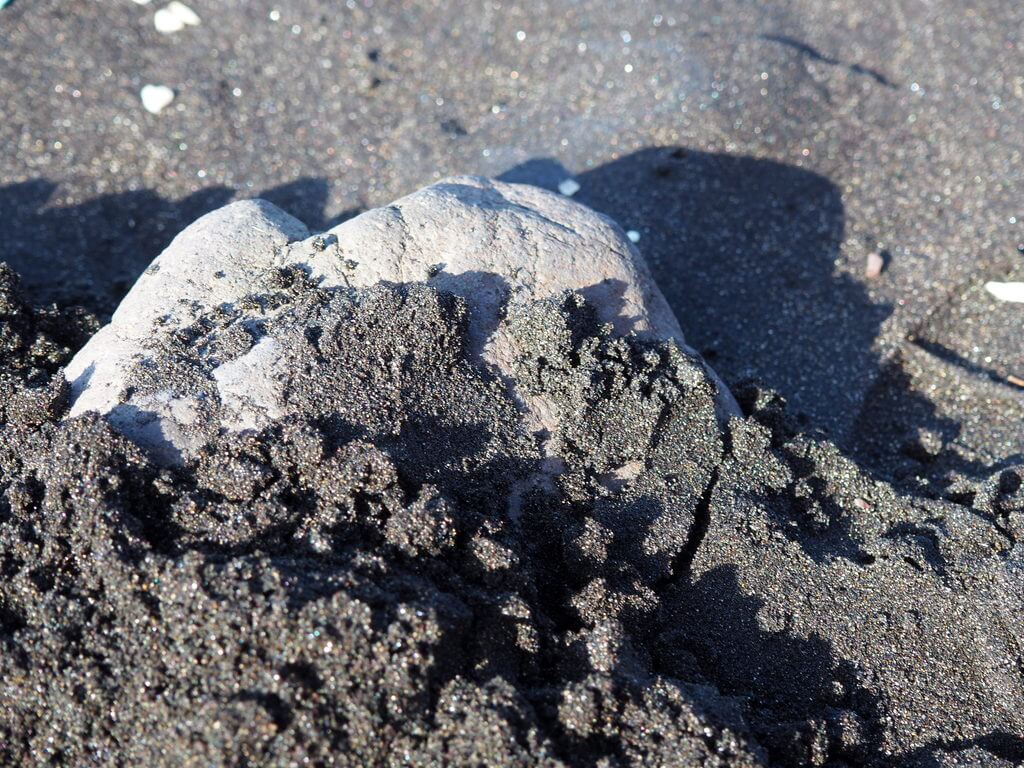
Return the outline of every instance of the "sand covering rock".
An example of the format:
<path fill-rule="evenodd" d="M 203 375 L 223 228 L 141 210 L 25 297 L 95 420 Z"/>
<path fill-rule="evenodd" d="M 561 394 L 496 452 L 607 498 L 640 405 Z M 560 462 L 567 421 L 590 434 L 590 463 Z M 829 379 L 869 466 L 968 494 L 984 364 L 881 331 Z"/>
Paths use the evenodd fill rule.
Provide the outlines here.
<path fill-rule="evenodd" d="M 298 267 L 324 287 L 367 287 L 382 282 L 401 284 L 422 281 L 467 300 L 470 344 L 510 385 L 536 429 L 555 429 L 549 402 L 517 391 L 512 366 L 520 343 L 503 319 L 507 306 L 576 289 L 588 297 L 600 318 L 619 332 L 675 341 L 687 350 L 681 330 L 638 252 L 613 221 L 587 208 L 539 188 L 474 177 L 456 177 L 436 184 L 317 235 L 277 207 L 262 200 L 237 202 L 207 215 L 183 231 L 150 266 L 121 303 L 110 322 L 75 357 L 68 367 L 74 416 L 92 410 L 108 415 L 117 429 L 171 464 L 193 454 L 216 429 L 244 430 L 262 427 L 292 412 L 282 382 L 301 361 L 286 345 L 259 330 L 266 318 L 281 309 L 247 300 L 272 285 L 280 267 Z M 154 348 L 171 335 L 182 336 L 212 307 L 260 343 L 248 348 L 211 334 L 201 346 L 186 338 L 172 374 L 153 362 Z M 738 413 L 727 388 L 720 384 L 719 400 L 723 413 Z M 158 384 L 141 388 L 125 385 L 144 377 Z M 216 401 L 225 409 L 221 419 L 210 416 Z"/>

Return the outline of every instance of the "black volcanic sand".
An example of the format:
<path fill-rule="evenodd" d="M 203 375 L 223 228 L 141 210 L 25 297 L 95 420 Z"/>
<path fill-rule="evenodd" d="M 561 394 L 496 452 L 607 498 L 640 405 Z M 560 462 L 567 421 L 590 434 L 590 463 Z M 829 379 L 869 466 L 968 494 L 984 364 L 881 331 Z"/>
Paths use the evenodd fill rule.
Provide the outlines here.
<path fill-rule="evenodd" d="M 521 387 L 558 405 L 564 468 L 553 483 L 540 482 L 542 458 L 506 391 L 467 350 L 465 308 L 458 299 L 418 285 L 326 292 L 286 274 L 275 300 L 292 306 L 263 330 L 291 339 L 307 361 L 290 383 L 297 413 L 256 435 L 221 435 L 181 469 L 161 469 L 94 415 L 65 420 L 67 391 L 57 369 L 94 323 L 85 313 L 25 307 L 12 272 L 0 272 L 3 386 L 0 451 L 0 762 L 13 765 L 654 765 L 1011 766 L 1024 760 L 1020 536 L 1024 512 L 1023 469 L 1006 468 L 983 480 L 960 479 L 942 500 L 906 497 L 868 475 L 821 437 L 797 430 L 780 397 L 752 383 L 735 388 L 746 415 L 721 425 L 703 369 L 674 346 L 613 337 L 575 294 L 509 311 L 528 355 L 518 362 Z"/>

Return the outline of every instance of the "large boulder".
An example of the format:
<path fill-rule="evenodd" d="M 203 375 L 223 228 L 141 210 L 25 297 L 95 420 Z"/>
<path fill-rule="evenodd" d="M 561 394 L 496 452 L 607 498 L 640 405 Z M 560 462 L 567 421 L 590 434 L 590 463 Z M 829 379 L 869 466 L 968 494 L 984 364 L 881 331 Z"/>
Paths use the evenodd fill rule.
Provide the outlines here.
<path fill-rule="evenodd" d="M 503 319 L 510 303 L 577 291 L 617 333 L 674 340 L 688 353 L 681 329 L 638 252 L 613 221 L 571 200 L 537 188 L 473 177 L 457 177 L 426 187 L 388 206 L 372 210 L 321 234 L 311 234 L 302 223 L 264 200 L 236 202 L 203 217 L 181 232 L 136 282 L 107 325 L 84 346 L 65 370 L 72 389 L 72 416 L 93 410 L 105 415 L 118 430 L 166 462 L 175 463 L 192 455 L 200 446 L 209 420 L 228 430 L 256 429 L 287 414 L 275 371 L 286 357 L 273 336 L 259 337 L 261 320 L 285 307 L 249 299 L 272 290 L 283 268 L 299 267 L 323 287 L 367 287 L 382 282 L 427 284 L 465 299 L 469 312 L 469 338 L 474 350 L 519 397 L 530 428 L 551 430 L 554 415 L 544 402 L 518 394 L 512 369 L 518 342 Z M 221 349 L 215 357 L 188 346 L 188 339 L 213 311 L 230 317 L 232 327 L 245 327 L 258 338 L 231 358 Z M 723 417 L 737 411 L 730 393 L 708 370 L 719 389 L 718 404 Z M 154 353 L 167 339 L 176 339 L 179 352 L 172 367 Z"/>

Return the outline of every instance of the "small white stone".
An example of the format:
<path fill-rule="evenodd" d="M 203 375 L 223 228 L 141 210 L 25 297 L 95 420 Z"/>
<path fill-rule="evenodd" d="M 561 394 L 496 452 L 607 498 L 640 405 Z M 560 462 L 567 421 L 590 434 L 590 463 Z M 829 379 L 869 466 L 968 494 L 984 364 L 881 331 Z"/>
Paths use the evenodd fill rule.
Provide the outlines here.
<path fill-rule="evenodd" d="M 157 31 L 163 34 L 170 34 L 179 31 L 184 28 L 184 24 L 177 17 L 174 13 L 167 8 L 157 10 L 154 16 L 154 25 Z"/>
<path fill-rule="evenodd" d="M 626 235 L 629 240 L 633 243 L 637 243 L 640 239 L 640 233 L 636 230 L 626 230 Z"/>
<path fill-rule="evenodd" d="M 136 4 L 141 5 L 145 5 L 149 4 L 152 0 L 133 0 Z"/>
<path fill-rule="evenodd" d="M 1024 303 L 1024 282 L 986 282 L 985 289 L 998 300 L 1007 302 Z"/>
<path fill-rule="evenodd" d="M 198 26 L 201 20 L 199 16 L 190 8 L 177 0 L 175 0 L 165 7 L 157 11 L 154 16 L 154 24 L 157 31 L 167 35 L 177 32 L 188 26 Z"/>
<path fill-rule="evenodd" d="M 872 279 L 878 278 L 881 274 L 885 266 L 885 260 L 882 254 L 878 252 L 873 252 L 868 255 L 865 266 L 865 277 Z"/>
<path fill-rule="evenodd" d="M 163 85 L 159 85 L 147 84 L 141 89 L 140 96 L 143 106 L 147 111 L 153 114 L 158 114 L 165 108 L 172 103 L 175 97 L 175 93 L 170 87 Z"/>
<path fill-rule="evenodd" d="M 581 188 L 579 183 L 574 178 L 567 178 L 559 183 L 558 190 L 563 196 L 571 197 L 577 193 Z"/>

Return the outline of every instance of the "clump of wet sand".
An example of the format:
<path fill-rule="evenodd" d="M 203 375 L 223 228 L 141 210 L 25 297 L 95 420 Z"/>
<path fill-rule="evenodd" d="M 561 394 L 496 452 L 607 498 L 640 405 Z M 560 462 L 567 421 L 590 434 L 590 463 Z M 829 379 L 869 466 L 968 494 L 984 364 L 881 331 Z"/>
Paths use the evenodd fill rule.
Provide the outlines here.
<path fill-rule="evenodd" d="M 2 274 L 5 313 L 33 320 L 13 328 L 3 352 L 8 378 L 0 437 L 0 756 L 10 764 L 299 765 L 1011 765 L 1024 757 L 1019 669 L 1021 470 L 1008 467 L 943 499 L 906 498 L 860 469 L 829 443 L 794 424 L 779 396 L 751 382 L 734 388 L 744 416 L 723 418 L 703 363 L 674 344 L 617 335 L 577 293 L 522 303 L 506 318 L 522 345 L 514 368 L 519 387 L 556 409 L 556 434 L 531 434 L 507 388 L 473 353 L 463 300 L 422 284 L 323 289 L 286 270 L 272 292 L 252 299 L 290 307 L 262 327 L 301 359 L 286 383 L 293 414 L 255 433 L 220 433 L 180 466 L 162 466 L 93 413 L 67 418 L 67 388 L 58 372 L 79 337 L 54 335 L 74 327 L 24 306 L 9 271 Z M 172 370 L 176 357 L 212 338 L 253 344 L 212 310 L 155 355 L 155 368 Z"/>

